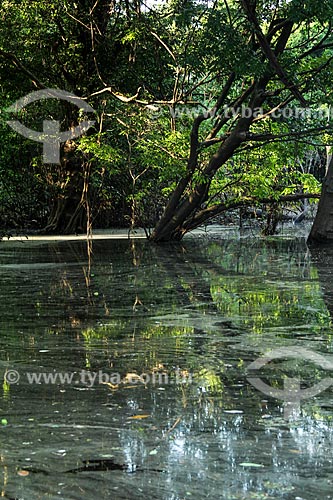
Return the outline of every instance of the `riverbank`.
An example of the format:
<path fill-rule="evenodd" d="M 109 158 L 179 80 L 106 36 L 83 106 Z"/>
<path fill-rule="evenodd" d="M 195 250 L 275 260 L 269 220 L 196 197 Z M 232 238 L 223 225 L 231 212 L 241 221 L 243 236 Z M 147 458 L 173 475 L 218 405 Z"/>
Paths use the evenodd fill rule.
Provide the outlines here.
<path fill-rule="evenodd" d="M 231 238 L 236 239 L 240 238 L 263 237 L 259 227 L 251 224 L 245 225 L 241 228 L 235 224 L 228 225 L 212 224 L 194 230 L 186 235 L 184 239 L 193 238 L 208 238 L 212 239 L 217 238 Z M 21 234 L 3 238 L 0 243 L 16 243 L 33 243 L 50 242 L 73 241 L 87 241 L 86 234 L 76 235 L 78 234 L 66 235 L 39 235 L 41 234 L 25 235 Z M 91 236 L 91 240 L 111 240 L 115 239 L 119 240 L 130 239 L 146 239 L 146 235 L 144 229 L 137 229 L 130 231 L 126 228 L 121 229 L 114 229 L 94 230 Z M 312 222 L 308 221 L 300 224 L 294 224 L 289 222 L 278 225 L 278 233 L 272 237 L 282 237 L 287 238 L 302 237 L 307 238 L 311 228 Z"/>

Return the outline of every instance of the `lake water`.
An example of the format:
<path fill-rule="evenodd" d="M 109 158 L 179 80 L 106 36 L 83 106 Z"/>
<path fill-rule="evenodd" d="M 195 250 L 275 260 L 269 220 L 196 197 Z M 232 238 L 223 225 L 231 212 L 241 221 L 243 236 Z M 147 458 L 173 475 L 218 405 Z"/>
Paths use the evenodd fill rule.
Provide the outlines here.
<path fill-rule="evenodd" d="M 1 497 L 7 499 L 148 499 L 171 500 L 198 499 L 333 499 L 333 385 L 298 404 L 264 394 L 250 382 L 249 365 L 270 351 L 288 350 L 296 355 L 272 360 L 253 374 L 262 381 L 286 394 L 288 380 L 299 380 L 298 389 L 302 391 L 332 377 L 333 358 L 331 313 L 333 308 L 333 251 L 325 249 L 310 253 L 302 237 L 277 237 L 266 240 L 222 235 L 218 238 L 189 238 L 180 244 L 156 246 L 144 240 L 97 240 L 90 245 L 83 241 L 0 243 L 0 377 Z M 313 359 L 304 359 L 304 352 L 313 354 Z"/>

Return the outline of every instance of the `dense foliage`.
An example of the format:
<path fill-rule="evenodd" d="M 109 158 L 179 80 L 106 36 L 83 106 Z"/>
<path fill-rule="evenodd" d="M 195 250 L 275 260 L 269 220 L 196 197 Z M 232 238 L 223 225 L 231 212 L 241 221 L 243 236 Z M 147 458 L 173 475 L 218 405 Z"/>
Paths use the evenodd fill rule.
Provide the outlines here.
<path fill-rule="evenodd" d="M 333 0 L 318 3 L 305 0 L 226 0 L 222 1 L 178 0 L 145 3 L 138 0 L 88 0 L 77 2 L 42 0 L 4 0 L 0 7 L 0 82 L 1 133 L 0 148 L 0 228 L 42 229 L 47 232 L 83 231 L 92 224 L 101 227 L 120 225 L 155 227 L 152 237 L 156 241 L 181 238 L 184 233 L 223 212 L 236 207 L 290 203 L 319 192 L 331 139 L 330 113 L 333 48 L 332 24 Z M 81 97 L 94 108 L 96 124 L 85 136 L 62 144 L 61 165 L 43 164 L 42 146 L 18 135 L 6 123 L 8 106 L 29 92 L 47 88 L 63 89 Z M 44 100 L 30 105 L 20 113 L 20 120 L 35 130 L 41 130 L 43 119 L 60 119 L 62 131 L 87 118 L 68 102 Z"/>

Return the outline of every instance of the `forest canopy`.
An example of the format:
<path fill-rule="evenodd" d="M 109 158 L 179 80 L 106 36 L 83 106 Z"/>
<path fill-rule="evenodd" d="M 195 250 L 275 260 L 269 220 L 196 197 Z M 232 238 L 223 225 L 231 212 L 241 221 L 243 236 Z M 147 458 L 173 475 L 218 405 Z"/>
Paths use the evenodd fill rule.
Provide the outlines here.
<path fill-rule="evenodd" d="M 283 203 L 292 204 L 306 198 L 319 198 L 322 180 L 329 162 L 332 137 L 332 119 L 333 1 L 325 0 L 319 3 L 308 0 L 241 0 L 144 2 L 125 0 L 84 0 L 79 2 L 59 1 L 4 0 L 0 7 L 1 30 L 0 35 L 0 128 L 0 228 L 38 229 L 48 233 L 66 233 L 84 231 L 89 227 L 120 226 L 154 228 L 150 236 L 153 241 L 179 240 L 188 231 L 231 209 L 266 205 L 276 212 Z M 94 108 L 94 116 L 88 116 L 66 101 L 44 100 L 30 104 L 18 113 L 17 119 L 34 130 L 42 130 L 44 120 L 59 120 L 62 131 L 69 130 L 85 120 L 95 120 L 95 125 L 80 137 L 62 142 L 60 164 L 44 163 L 42 145 L 16 133 L 6 122 L 10 119 L 7 108 L 33 90 L 62 89 L 80 98 Z"/>

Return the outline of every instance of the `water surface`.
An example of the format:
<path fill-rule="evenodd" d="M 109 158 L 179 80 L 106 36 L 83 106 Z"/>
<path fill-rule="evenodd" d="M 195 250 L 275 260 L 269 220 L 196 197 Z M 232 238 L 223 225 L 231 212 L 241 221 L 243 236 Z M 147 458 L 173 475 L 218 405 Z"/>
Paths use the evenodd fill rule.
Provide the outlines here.
<path fill-rule="evenodd" d="M 86 242 L 41 242 L 13 244 L 3 242 L 0 247 L 0 364 L 2 391 L 0 407 L 1 429 L 1 495 L 8 499 L 90 499 L 94 498 L 183 500 L 188 499 L 332 499 L 333 400 L 331 388 L 301 403 L 301 413 L 290 420 L 284 419 L 284 403 L 261 393 L 248 382 L 247 366 L 269 350 L 284 347 L 309 349 L 332 361 L 332 272 L 333 254 L 329 249 L 310 253 L 303 238 L 232 238 L 189 239 L 178 245 L 154 246 L 143 240 L 101 240 L 93 242 L 88 258 Z M 304 360 L 280 359 L 268 364 L 259 374 L 267 384 L 282 388 L 286 377 L 299 377 L 305 389 L 332 375 L 314 363 Z M 68 374 L 72 381 L 55 379 L 55 383 L 29 383 L 31 374 Z M 15 370 L 21 375 L 18 384 L 5 382 L 10 370 Z M 88 374 L 97 376 L 93 384 Z"/>

